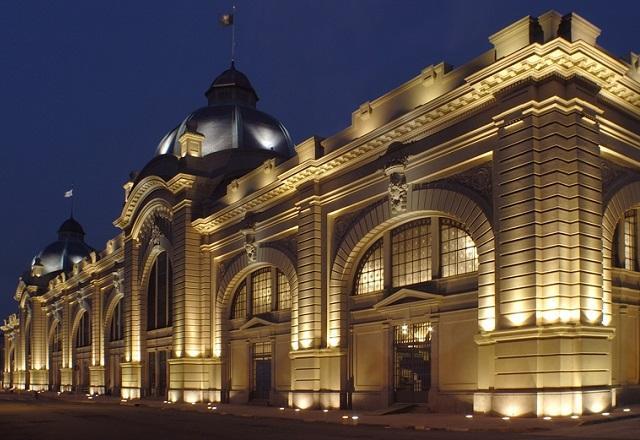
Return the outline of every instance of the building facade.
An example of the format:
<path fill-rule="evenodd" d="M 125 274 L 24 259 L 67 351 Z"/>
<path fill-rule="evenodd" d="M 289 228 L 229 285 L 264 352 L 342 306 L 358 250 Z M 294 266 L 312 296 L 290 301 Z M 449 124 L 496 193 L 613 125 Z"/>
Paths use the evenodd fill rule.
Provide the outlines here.
<path fill-rule="evenodd" d="M 294 146 L 283 124 L 256 109 L 258 97 L 246 76 L 233 67 L 220 75 L 206 92 L 208 105 L 194 112 L 162 139 L 154 158 L 124 186 L 125 204 L 115 224 L 122 232 L 97 251 L 85 243 L 82 227 L 71 218 L 60 227 L 58 240 L 38 254 L 16 288 L 17 312 L 4 320 L 4 388 L 68 391 L 181 401 L 259 402 L 301 408 L 378 408 L 398 402 L 426 404 L 434 410 L 491 412 L 508 415 L 568 415 L 602 411 L 640 391 L 640 223 L 640 58 L 618 59 L 596 45 L 600 29 L 577 15 L 549 12 L 539 17 L 526 17 L 489 37 L 492 49 L 456 69 L 442 63 L 425 68 L 418 76 L 353 112 L 351 126 L 326 139 L 312 137 Z"/>

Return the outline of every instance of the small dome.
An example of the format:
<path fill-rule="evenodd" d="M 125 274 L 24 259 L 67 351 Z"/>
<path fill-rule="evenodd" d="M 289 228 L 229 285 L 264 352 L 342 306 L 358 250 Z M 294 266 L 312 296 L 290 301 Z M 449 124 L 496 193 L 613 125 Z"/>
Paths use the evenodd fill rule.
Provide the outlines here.
<path fill-rule="evenodd" d="M 256 109 L 258 97 L 248 78 L 232 64 L 230 69 L 226 70 L 215 79 L 205 94 L 209 105 L 191 113 L 175 128 L 163 137 L 156 150 L 156 155 L 172 154 L 180 157 L 179 139 L 185 131 L 196 131 L 204 136 L 202 147 L 202 156 L 226 150 L 267 151 L 283 158 L 288 158 L 294 155 L 293 143 L 286 128 L 275 118 Z"/>
<path fill-rule="evenodd" d="M 69 235 L 67 234 L 80 235 L 83 239 L 85 234 L 84 230 L 80 224 L 80 223 L 76 221 L 72 216 L 70 218 L 64 221 L 58 230 L 58 234 Z"/>
<path fill-rule="evenodd" d="M 31 272 L 41 277 L 62 271 L 69 271 L 73 268 L 73 264 L 77 263 L 89 256 L 94 249 L 84 242 L 84 230 L 80 224 L 72 217 L 63 222 L 58 231 L 58 240 L 48 245 L 33 258 L 31 265 Z"/>

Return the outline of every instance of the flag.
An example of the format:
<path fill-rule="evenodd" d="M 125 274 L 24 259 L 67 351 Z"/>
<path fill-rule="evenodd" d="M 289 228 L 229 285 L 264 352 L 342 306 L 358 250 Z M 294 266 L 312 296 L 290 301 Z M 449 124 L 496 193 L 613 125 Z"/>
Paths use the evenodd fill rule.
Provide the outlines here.
<path fill-rule="evenodd" d="M 220 24 L 224 26 L 228 26 L 233 25 L 234 17 L 234 15 L 230 13 L 228 14 L 224 14 L 220 16 L 219 20 Z"/>
<path fill-rule="evenodd" d="M 64 195 L 65 198 L 71 198 L 73 195 L 73 189 L 66 191 Z"/>

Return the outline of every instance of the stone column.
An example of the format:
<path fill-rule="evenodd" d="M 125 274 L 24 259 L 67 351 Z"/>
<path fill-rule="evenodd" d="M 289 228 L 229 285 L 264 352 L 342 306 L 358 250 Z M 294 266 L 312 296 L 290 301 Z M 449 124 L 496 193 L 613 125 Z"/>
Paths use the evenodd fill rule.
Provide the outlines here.
<path fill-rule="evenodd" d="M 611 405 L 611 340 L 614 332 L 603 325 L 601 218 L 602 206 L 598 128 L 594 118 L 599 109 L 585 102 L 594 98 L 585 95 L 588 85 L 579 88 L 553 79 L 527 89 L 532 100 L 529 107 L 516 114 L 502 115 L 493 159 L 495 184 L 494 208 L 499 259 L 498 296 L 498 330 L 479 334 L 479 388 L 486 391 L 476 395 L 475 408 L 479 411 L 491 410 L 508 415 L 565 415 L 601 411 Z M 546 96 L 555 96 L 552 102 L 541 103 Z M 577 103 L 571 96 L 578 96 L 583 99 Z"/>
<path fill-rule="evenodd" d="M 32 315 L 31 322 L 31 355 L 30 378 L 29 389 L 35 391 L 44 391 L 48 389 L 48 349 L 47 316 L 39 299 L 34 298 L 31 304 Z"/>
<path fill-rule="evenodd" d="M 91 286 L 92 290 L 91 305 L 91 335 L 92 341 L 91 346 L 92 353 L 91 364 L 89 367 L 89 377 L 90 381 L 89 394 L 105 394 L 105 376 L 106 372 L 104 358 L 105 349 L 104 326 L 103 296 L 101 290 L 95 281 L 92 281 Z"/>
<path fill-rule="evenodd" d="M 129 236 L 124 243 L 125 266 L 123 286 L 124 290 L 125 336 L 125 362 L 121 363 L 122 373 L 122 378 L 121 394 L 124 399 L 133 399 L 141 397 L 142 385 L 142 356 L 143 346 L 142 333 L 143 317 L 141 292 L 139 286 L 140 282 L 138 273 L 139 261 L 139 243 Z"/>
<path fill-rule="evenodd" d="M 61 374 L 60 391 L 67 392 L 72 391 L 73 381 L 72 349 L 71 330 L 72 324 L 71 307 L 67 297 L 62 304 L 62 322 L 58 325 L 61 325 L 62 362 L 60 372 Z"/>
<path fill-rule="evenodd" d="M 322 257 L 326 254 L 326 218 L 319 200 L 320 189 L 318 182 L 312 182 L 299 188 L 299 207 L 297 240 L 298 244 L 298 300 L 297 305 L 298 327 L 298 339 L 290 355 L 292 362 L 291 368 L 292 392 L 289 404 L 301 408 L 336 408 L 340 406 L 341 388 L 344 381 L 344 353 L 339 346 L 326 348 L 326 328 L 322 326 L 326 321 L 326 288 L 324 281 L 325 265 Z"/>
<path fill-rule="evenodd" d="M 174 208 L 173 227 L 174 234 L 172 242 L 173 248 L 172 256 L 174 284 L 173 321 L 174 358 L 169 360 L 169 399 L 173 401 L 199 402 L 211 399 L 214 386 L 212 382 L 215 362 L 207 351 L 209 336 L 208 331 L 203 333 L 203 319 L 202 308 L 207 306 L 208 302 L 203 301 L 203 291 L 201 285 L 201 267 L 200 236 L 192 226 L 192 208 L 190 200 L 184 199 Z"/>

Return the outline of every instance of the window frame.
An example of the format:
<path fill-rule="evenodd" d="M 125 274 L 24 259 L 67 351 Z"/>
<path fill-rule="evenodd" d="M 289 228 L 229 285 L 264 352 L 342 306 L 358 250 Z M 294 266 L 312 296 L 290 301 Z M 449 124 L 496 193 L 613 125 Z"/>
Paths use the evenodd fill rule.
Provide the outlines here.
<path fill-rule="evenodd" d="M 291 310 L 291 304 L 292 300 L 291 295 L 292 288 L 288 278 L 281 270 L 274 266 L 265 266 L 256 269 L 247 274 L 237 286 L 234 291 L 228 315 L 231 320 L 243 319 L 247 320 L 257 316 L 265 315 L 276 312 Z M 255 283 L 255 277 L 262 276 L 268 274 L 267 282 L 269 286 L 268 293 L 260 297 L 269 307 L 259 309 L 259 312 L 255 312 L 256 303 L 254 295 Z M 280 288 L 282 278 L 287 281 L 289 297 L 288 306 L 285 308 L 281 307 L 281 293 Z M 244 288 L 244 307 L 238 307 L 239 296 Z M 241 316 L 236 312 L 242 308 L 245 315 Z"/>
<path fill-rule="evenodd" d="M 173 301 L 174 291 L 173 268 L 168 251 L 162 250 L 155 258 L 153 262 L 147 278 L 147 301 L 146 305 L 147 309 L 147 315 L 146 330 L 149 331 L 172 327 L 173 323 Z M 161 293 L 163 297 L 163 301 L 161 304 L 159 300 Z M 164 282 L 164 287 L 160 283 L 161 275 Z M 162 261 L 165 267 L 160 267 Z M 159 287 L 163 287 L 162 291 Z"/>
<path fill-rule="evenodd" d="M 409 220 L 393 226 L 374 238 L 362 254 L 357 262 L 352 281 L 351 296 L 358 297 L 383 293 L 413 286 L 419 286 L 429 283 L 450 280 L 456 277 L 463 277 L 478 273 L 479 264 L 479 255 L 477 251 L 477 245 L 468 231 L 463 224 L 450 217 L 442 215 L 430 215 Z M 426 235 L 427 239 L 427 248 L 431 247 L 430 254 L 422 259 L 431 263 L 429 279 L 411 283 L 400 284 L 395 282 L 394 275 L 394 269 L 401 266 L 394 263 L 393 257 L 401 255 L 393 250 L 394 242 L 394 233 L 403 228 L 408 230 L 415 226 L 419 227 L 421 223 L 428 224 L 429 231 Z M 443 276 L 442 271 L 442 236 L 443 225 L 453 226 L 463 231 L 473 244 L 475 248 L 475 270 Z M 358 288 L 363 267 L 372 253 L 374 247 L 381 243 L 382 253 L 382 284 L 380 290 L 375 290 L 359 293 Z M 457 251 L 467 251 L 465 249 Z"/>

